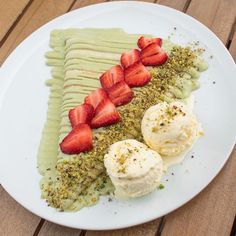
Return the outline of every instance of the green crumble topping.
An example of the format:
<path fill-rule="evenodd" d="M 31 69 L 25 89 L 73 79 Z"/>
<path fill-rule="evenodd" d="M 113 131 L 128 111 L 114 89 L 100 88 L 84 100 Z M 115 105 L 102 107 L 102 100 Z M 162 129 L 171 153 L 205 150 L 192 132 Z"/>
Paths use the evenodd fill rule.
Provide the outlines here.
<path fill-rule="evenodd" d="M 160 184 L 159 187 L 159 189 L 164 189 L 166 187 L 162 184 Z"/>

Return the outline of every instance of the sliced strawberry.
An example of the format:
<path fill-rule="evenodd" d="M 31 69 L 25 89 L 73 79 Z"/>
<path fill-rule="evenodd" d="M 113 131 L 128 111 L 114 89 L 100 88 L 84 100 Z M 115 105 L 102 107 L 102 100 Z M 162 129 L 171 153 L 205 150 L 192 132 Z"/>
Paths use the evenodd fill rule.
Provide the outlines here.
<path fill-rule="evenodd" d="M 79 124 L 85 123 L 89 125 L 94 115 L 94 109 L 92 105 L 90 104 L 85 104 L 79 105 L 69 111 L 69 117 L 72 127 L 72 128 Z"/>
<path fill-rule="evenodd" d="M 92 92 L 87 96 L 85 98 L 84 102 L 87 104 L 91 104 L 94 108 L 95 110 L 97 106 L 103 99 L 107 98 L 107 94 L 104 89 L 100 88 L 98 88 L 98 89 Z"/>
<path fill-rule="evenodd" d="M 119 65 L 117 65 L 110 68 L 110 69 L 101 75 L 100 80 L 101 86 L 106 90 L 111 87 L 116 83 L 121 81 L 124 80 L 124 73 L 122 67 Z"/>
<path fill-rule="evenodd" d="M 75 126 L 73 130 L 64 138 L 60 144 L 61 151 L 66 154 L 78 154 L 81 152 L 83 152 L 91 150 L 93 146 L 92 141 L 92 131 L 88 124 L 77 124 L 79 125 Z"/>
<path fill-rule="evenodd" d="M 117 106 L 123 105 L 128 103 L 133 99 L 134 95 L 134 93 L 130 87 L 123 81 L 117 83 L 110 88 L 108 90 L 108 95 L 113 104 Z"/>
<path fill-rule="evenodd" d="M 157 43 L 160 47 L 162 44 L 162 39 L 160 38 L 146 38 L 143 36 L 142 35 L 139 39 L 137 44 L 140 49 L 143 49 L 152 43 Z"/>
<path fill-rule="evenodd" d="M 157 44 L 156 43 L 152 43 L 146 47 L 141 51 L 141 60 L 144 65 L 148 66 L 152 66 L 161 65 L 163 64 L 167 61 L 168 57 L 167 53 Z"/>
<path fill-rule="evenodd" d="M 138 62 L 137 62 L 125 69 L 125 82 L 131 87 L 136 87 L 143 86 L 150 82 L 151 78 L 151 74 L 150 73 L 142 63 Z"/>
<path fill-rule="evenodd" d="M 104 99 L 97 107 L 95 111 L 95 116 L 92 120 L 91 123 L 91 127 L 93 128 L 97 128 L 110 125 L 115 123 L 119 122 L 121 118 L 115 106 L 110 100 L 111 99 Z"/>
<path fill-rule="evenodd" d="M 121 57 L 120 61 L 121 59 L 121 63 L 124 69 L 125 68 L 126 68 L 136 62 L 140 60 L 140 51 L 137 49 L 133 49 L 130 51 L 122 53 Z"/>

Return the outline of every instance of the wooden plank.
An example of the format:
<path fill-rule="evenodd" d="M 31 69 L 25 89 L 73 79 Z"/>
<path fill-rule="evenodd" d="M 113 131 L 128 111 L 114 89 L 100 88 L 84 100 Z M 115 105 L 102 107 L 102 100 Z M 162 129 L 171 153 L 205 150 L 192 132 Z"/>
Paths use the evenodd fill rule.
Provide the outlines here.
<path fill-rule="evenodd" d="M 206 0 L 192 0 L 189 7 L 187 11 L 187 13 L 200 21 L 207 26 L 221 39 L 225 45 L 227 41 L 233 24 L 235 19 L 236 5 L 236 1 L 228 0 L 208 0 L 206 4 Z"/>
<path fill-rule="evenodd" d="M 154 236 L 156 233 L 159 227 L 161 220 L 160 218 L 153 221 L 137 226 L 132 227 L 125 229 L 116 230 L 110 231 L 88 231 L 86 234 L 86 236 L 121 236 L 119 235 L 126 236 L 134 236 L 132 235 L 139 236 L 144 236 L 142 235 L 149 236 Z M 179 10 L 183 10 L 184 7 L 187 0 L 182 0 L 172 1 L 166 0 L 168 1 L 162 0 L 158 2 L 160 4 L 167 5 L 167 6 L 175 8 Z"/>
<path fill-rule="evenodd" d="M 126 236 L 154 236 L 156 231 L 157 231 L 159 224 L 159 219 L 141 225 L 128 228 L 124 229 L 109 231 L 88 231 L 85 236 L 121 236 L 119 235 Z"/>
<path fill-rule="evenodd" d="M 45 224 L 49 224 L 47 223 L 44 224 L 47 226 L 43 226 L 42 230 L 41 228 L 42 231 L 44 227 L 47 227 L 45 228 L 48 229 L 56 227 L 58 227 L 56 226 L 53 224 L 53 226 L 51 225 L 52 226 L 48 226 Z M 112 233 L 116 232 L 117 231 L 112 231 Z M 1 59 L 1 53 L 0 55 L 0 61 Z M 133 231 L 133 233 L 136 233 L 136 231 Z M 140 227 L 144 227 L 142 226 L 137 226 Z M 81 2 L 85 2 L 87 1 L 83 1 Z M 63 229 L 65 228 L 61 229 L 61 230 L 65 230 Z M 146 234 L 146 231 L 142 231 L 145 232 Z M 127 229 L 128 231 L 130 230 L 128 229 Z M 155 230 L 151 231 L 154 232 L 154 231 Z M 137 234 L 132 234 L 134 235 L 135 235 Z M 90 1 L 93 2 L 95 1 Z M 156 228 L 156 223 L 155 226 Z M 132 227 L 135 228 L 137 227 Z M 117 235 L 119 234 L 114 234 Z M 131 235 L 131 234 L 127 234 L 130 235 Z M 154 234 L 149 234 L 152 235 Z M 173 2 L 175 2 L 174 0 Z M 150 224 L 149 222 L 148 224 Z M 59 225 L 58 228 L 59 227 L 60 227 Z M 57 231 L 56 229 L 55 231 Z M 1 230 L 0 232 L 1 234 Z M 51 232 L 53 232 L 52 230 Z M 91 233 L 90 231 L 89 233 Z M 124 235 L 126 235 L 125 233 Z M 73 8 L 74 10 L 74 7 Z"/>
<path fill-rule="evenodd" d="M 189 0 L 174 0 L 176 1 L 170 0 L 160 0 L 156 2 L 159 4 L 164 5 L 175 9 L 181 11 L 183 11 L 188 1 Z"/>
<path fill-rule="evenodd" d="M 25 38 L 29 35 L 35 30 L 42 25 L 46 23 L 52 19 L 68 11 L 70 7 L 74 0 L 67 0 L 61 1 L 59 5 L 57 0 L 38 0 L 33 2 L 24 15 L 20 20 L 7 39 L 3 45 L 0 51 L 0 65 L 4 60 L 17 45 Z M 0 235 L 33 235 L 34 232 L 40 221 L 39 217 L 35 216 L 26 210 L 16 203 L 6 194 L 2 196 L 1 192 L 0 210 L 1 208 L 0 223 Z M 63 232 L 62 228 L 64 228 L 65 232 L 69 232 L 66 228 L 55 225 L 49 225 L 47 223 L 43 226 L 43 230 L 47 229 L 51 232 L 57 233 L 61 230 Z"/>
<path fill-rule="evenodd" d="M 74 5 L 73 4 L 72 10 L 83 7 L 95 4 L 106 2 L 106 0 L 77 0 Z"/>
<path fill-rule="evenodd" d="M 128 228 L 129 229 L 125 229 L 114 231 L 90 231 L 86 233 L 86 236 L 89 235 L 99 235 L 103 236 L 109 235 L 114 236 L 119 235 L 122 233 L 124 235 L 134 235 L 141 236 L 145 234 L 146 235 L 153 235 L 153 232 L 156 232 L 157 228 L 159 224 L 159 220 L 155 220 L 155 221 L 150 222 L 140 226 Z M 50 222 L 45 222 L 39 233 L 40 236 L 42 235 L 42 236 L 46 234 L 47 232 L 47 235 L 51 235 L 49 232 L 53 233 L 53 235 L 60 235 L 59 232 L 63 232 L 62 236 L 63 235 L 76 235 L 78 231 L 60 226 L 54 224 Z M 90 5 L 98 3 L 106 2 L 106 0 L 84 0 L 80 1 L 76 1 L 71 10 L 72 10 Z M 148 2 L 152 2 L 154 1 L 150 1 Z"/>
<path fill-rule="evenodd" d="M 81 230 L 74 229 L 62 226 L 52 223 L 48 221 L 45 221 L 40 230 L 38 235 L 41 236 L 50 235 L 57 236 L 61 236 L 65 235 L 70 236 L 79 236 L 81 232 Z M 71 9 L 72 10 L 74 10 L 78 8 L 84 7 L 89 5 L 98 3 L 105 2 L 105 0 L 104 1 L 100 0 L 77 0 L 73 5 Z"/>
<path fill-rule="evenodd" d="M 221 0 L 218 8 L 213 22 L 211 26 L 212 31 L 221 39 L 224 44 L 226 44 L 232 27 L 234 23 L 236 15 L 236 1 L 234 0 Z"/>
<path fill-rule="evenodd" d="M 50 222 L 46 220 L 39 232 L 38 236 L 44 236 L 48 235 L 59 236 L 65 236 L 63 235 L 70 236 L 79 236 L 81 232 L 81 230 L 74 229 L 66 227 L 61 226 Z M 106 2 L 106 0 L 77 0 L 73 5 L 71 9 L 72 10 L 73 10 L 90 5 L 99 3 Z"/>
<path fill-rule="evenodd" d="M 191 235 L 230 235 L 231 228 L 233 223 L 236 210 L 236 189 L 235 180 L 236 158 L 236 147 L 231 155 L 230 159 L 227 163 L 224 168 L 216 178 L 212 182 L 208 187 L 190 202 L 184 206 L 166 216 L 166 223 L 162 235 L 163 236 L 176 235 L 174 236 Z"/>
<path fill-rule="evenodd" d="M 0 207 L 1 211 L 0 218 L 0 235 L 26 235 L 24 236 L 32 235 L 40 221 L 40 218 L 31 213 L 17 203 L 14 199 L 10 197 L 6 191 L 0 186 Z"/>
<path fill-rule="evenodd" d="M 43 225 L 40 231 L 39 232 L 38 236 L 51 236 L 49 235 L 58 236 L 79 236 L 81 232 L 81 230 L 75 229 L 70 228 L 62 226 L 46 221 Z"/>
<path fill-rule="evenodd" d="M 0 51 L 0 64 L 4 63 L 3 62 L 13 49 L 24 39 L 34 31 L 38 28 L 52 19 L 67 12 L 69 8 L 73 2 L 73 0 L 66 0 L 60 1 L 59 5 L 57 0 L 38 0 L 34 1 L 27 11 L 18 23 L 9 36 L 3 45 Z"/>
<path fill-rule="evenodd" d="M 231 54 L 235 61 L 236 63 L 236 32 L 235 32 L 230 46 L 229 50 Z"/>
<path fill-rule="evenodd" d="M 4 37 L 21 14 L 24 9 L 30 1 L 31 0 L 20 0 L 22 1 L 16 0 L 10 0 L 12 1 L 6 0 L 1 0 L 0 3 L 0 43 Z"/>
<path fill-rule="evenodd" d="M 154 3 L 156 1 L 154 0 L 135 0 L 138 1 L 147 2 Z M 126 0 L 109 0 L 112 1 L 128 1 Z"/>
<path fill-rule="evenodd" d="M 162 235 L 166 236 L 171 235 L 229 235 L 230 233 L 233 222 L 236 209 L 236 187 L 234 182 L 235 178 L 236 159 L 236 151 L 234 150 L 227 164 L 221 172 L 207 188 L 189 203 L 166 217 L 166 223 Z M 226 43 L 230 34 L 231 28 L 233 24 L 236 9 L 235 2 L 231 1 L 215 0 L 210 0 L 207 2 L 200 0 L 192 0 L 192 1 L 187 11 L 187 13 L 198 19 L 212 29 L 224 43 Z M 234 41 L 236 41 L 236 37 L 235 35 L 231 45 L 231 51 L 234 57 L 236 57 L 236 47 Z"/>

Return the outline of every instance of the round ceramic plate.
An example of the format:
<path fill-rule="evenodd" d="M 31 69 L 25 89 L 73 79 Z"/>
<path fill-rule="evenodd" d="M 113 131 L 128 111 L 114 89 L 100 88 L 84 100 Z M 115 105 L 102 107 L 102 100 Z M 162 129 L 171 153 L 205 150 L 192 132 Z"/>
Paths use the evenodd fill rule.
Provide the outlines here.
<path fill-rule="evenodd" d="M 236 70 L 234 62 L 227 50 L 217 37 L 208 29 L 196 20 L 182 13 L 172 9 L 154 4 L 138 2 L 114 2 L 95 5 L 73 11 L 54 20 L 39 29 L 18 46 L 2 66 L 0 74 L 0 141 L 1 145 L 0 152 L 0 176 L 1 184 L 11 196 L 23 206 L 32 212 L 48 220 L 59 224 L 82 229 L 112 229 L 126 227 L 146 222 L 166 214 L 181 206 L 196 195 L 216 176 L 227 160 L 235 142 L 236 126 L 236 110 L 234 106 L 236 102 Z M 106 28 L 119 27 L 130 33 L 151 34 L 164 38 L 171 36 L 171 40 L 184 46 L 193 41 L 199 41 L 201 46 L 207 50 L 204 55 L 209 64 L 209 69 L 201 75 L 201 88 L 195 92 L 196 102 L 195 111 L 205 131 L 205 136 L 198 141 L 192 150 L 181 164 L 171 167 L 161 182 L 166 186 L 163 190 L 156 191 L 145 197 L 127 201 L 120 201 L 114 200 L 110 202 L 107 197 L 102 197 L 97 205 L 74 213 L 63 213 L 47 206 L 44 200 L 40 200 L 39 177 L 36 167 L 36 156 L 42 130 L 46 117 L 47 103 L 49 92 L 44 83 L 50 76 L 50 70 L 45 64 L 44 54 L 49 48 L 49 39 L 50 31 L 57 28 L 69 28 L 76 27 L 80 28 L 89 27 Z"/>

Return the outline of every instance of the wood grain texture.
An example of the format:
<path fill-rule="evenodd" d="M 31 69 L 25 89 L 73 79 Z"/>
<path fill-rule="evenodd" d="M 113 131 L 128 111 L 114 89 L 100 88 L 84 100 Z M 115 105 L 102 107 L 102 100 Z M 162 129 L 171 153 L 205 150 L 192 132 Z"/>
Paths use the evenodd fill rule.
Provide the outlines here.
<path fill-rule="evenodd" d="M 73 2 L 73 0 L 62 0 L 59 5 L 57 0 L 35 0 L 13 30 L 3 45 L 0 51 L 0 65 L 14 48 L 25 38 L 42 25 L 46 23 L 57 16 L 65 13 L 69 8 Z M 0 207 L 1 211 L 0 218 L 0 235 L 14 235 L 23 235 L 21 236 L 33 235 L 36 228 L 40 221 L 40 218 L 32 214 L 26 210 L 18 204 L 6 193 L 1 188 L 0 193 Z M 50 230 L 55 229 L 56 233 L 58 229 L 57 226 L 51 226 Z M 1 28 L 0 32 L 2 32 Z"/>
<path fill-rule="evenodd" d="M 107 2 L 107 0 L 77 0 L 74 4 L 72 8 L 72 10 L 83 7 L 91 5 L 100 3 Z"/>
<path fill-rule="evenodd" d="M 81 230 L 74 229 L 58 225 L 48 221 L 45 221 L 42 227 L 39 232 L 38 236 L 52 236 L 50 235 L 57 236 L 65 236 L 63 235 L 70 236 L 79 236 L 81 232 Z M 75 10 L 76 9 L 94 4 L 105 2 L 107 1 L 105 0 L 77 0 L 72 6 L 71 10 Z"/>
<path fill-rule="evenodd" d="M 166 217 L 167 221 L 162 234 L 166 236 L 172 235 L 176 236 L 181 235 L 229 235 L 233 219 L 232 215 L 235 209 L 236 190 L 232 180 L 236 164 L 235 165 L 236 151 L 219 176 L 206 189 L 188 204 L 176 211 L 170 214 Z M 40 26 L 59 15 L 65 13 L 71 5 L 74 0 L 65 0 L 58 2 L 58 0 L 35 0 L 29 8 L 22 18 L 18 23 L 6 41 L 0 51 L 0 65 L 6 57 L 23 39 Z M 235 0 L 208 0 L 207 5 L 205 0 L 193 0 L 188 9 L 188 13 L 203 22 L 217 34 L 224 43 L 226 42 L 235 17 Z M 40 220 L 37 216 L 35 216 L 17 204 L 5 191 L 0 188 L 0 207 L 1 211 L 0 218 L 0 235 L 32 235 Z M 87 232 L 86 236 L 117 236 L 121 235 L 126 236 L 152 235 L 154 236 L 160 220 L 156 220 L 142 225 L 121 230 L 96 232 L 92 231 Z M 79 235 L 80 231 L 57 225 L 46 221 L 40 230 L 39 235 Z M 159 0 L 158 3 L 175 8 L 182 11 L 188 0 Z M 77 0 L 71 9 L 73 9 L 101 2 L 105 2 L 100 0 Z M 231 44 L 230 51 L 236 60 L 236 33 Z M 0 14 L 2 1 L 10 3 L 15 1 L 1 0 L 0 7 Z M 0 24 L 0 37 L 3 29 L 2 29 Z M 17 2 L 22 2 L 27 0 L 19 0 Z M 225 215 L 222 218 L 222 211 Z M 0 23 L 1 25 L 1 13 L 0 15 Z M 154 2 L 148 0 L 145 2 Z"/>
<path fill-rule="evenodd" d="M 32 236 L 37 226 L 40 221 L 40 218 L 31 213 L 17 203 L 14 199 L 10 197 L 6 191 L 0 186 L 0 219 L 0 235 L 2 236 L 6 236 L 10 235 L 15 236 Z"/>
<path fill-rule="evenodd" d="M 153 3 L 157 0 L 135 0 L 137 1 L 148 2 Z M 111 2 L 114 1 L 128 1 L 126 0 L 107 0 Z"/>
<path fill-rule="evenodd" d="M 6 0 L 1 0 L 0 3 L 0 41 L 2 40 L 8 31 L 17 19 L 21 14 L 23 10 L 27 5 L 30 1 L 31 0 L 20 0 L 22 1 L 16 0 L 10 0 L 12 1 Z"/>
<path fill-rule="evenodd" d="M 128 228 L 124 229 L 109 231 L 88 231 L 85 236 L 125 236 L 154 236 L 158 228 L 160 220 L 158 219 L 141 225 Z"/>
<path fill-rule="evenodd" d="M 167 216 L 166 217 L 166 223 L 163 231 L 161 236 L 166 236 L 173 235 L 178 236 L 187 235 L 202 236 L 206 235 L 223 236 L 229 235 L 231 230 L 236 210 L 236 186 L 235 181 L 236 157 L 236 147 L 229 160 L 223 169 L 220 173 L 205 190 L 203 190 L 200 194 L 187 204 Z"/>
<path fill-rule="evenodd" d="M 79 236 L 81 232 L 81 230 L 74 229 L 62 226 L 46 221 L 45 222 L 42 227 L 40 231 L 39 232 L 38 236 L 71 236 Z"/>
<path fill-rule="evenodd" d="M 186 4 L 188 1 L 189 0 L 173 0 L 175 1 L 171 0 L 158 0 L 157 3 L 162 5 L 170 7 L 180 11 L 184 11 L 182 10 L 184 9 Z"/>
<path fill-rule="evenodd" d="M 195 18 L 200 21 L 207 26 L 221 39 L 224 44 L 226 44 L 228 38 L 233 24 L 235 19 L 236 13 L 236 1 L 234 0 L 208 0 L 207 2 L 204 0 L 192 0 L 187 11 L 187 13 Z"/>
<path fill-rule="evenodd" d="M 3 45 L 0 51 L 0 63 L 1 65 L 6 58 L 15 47 L 29 35 L 38 28 L 49 21 L 60 15 L 64 14 L 69 8 L 73 2 L 73 0 L 66 0 L 60 1 L 60 4 L 58 4 L 58 0 L 35 0 L 13 30 Z"/>
<path fill-rule="evenodd" d="M 172 213 L 166 216 L 166 223 L 162 235 L 163 236 L 176 235 L 174 236 L 183 235 L 194 235 L 198 236 L 207 235 L 229 235 L 231 230 L 236 210 L 236 187 L 235 183 L 236 151 L 234 150 L 227 164 L 221 172 L 205 190 L 183 207 Z M 234 20 L 236 10 L 235 5 L 236 1 L 220 1 L 216 0 L 207 2 L 200 0 L 192 0 L 192 1 L 186 13 L 189 14 L 201 21 L 214 31 L 221 40 L 226 43 L 230 33 Z M 234 57 L 236 57 L 236 37 L 235 34 L 231 46 L 231 52 Z M 225 12 L 229 12 L 228 16 Z"/>
<path fill-rule="evenodd" d="M 156 220 L 140 226 L 134 227 L 132 227 L 128 229 L 119 230 L 115 231 L 100 231 L 102 232 L 96 231 L 90 231 L 86 233 L 86 236 L 89 235 L 99 235 L 103 236 L 108 235 L 117 236 L 122 234 L 123 235 L 134 235 L 141 236 L 145 234 L 146 235 L 153 235 L 153 233 L 155 233 L 157 228 L 159 224 L 159 220 Z M 59 235 L 57 232 L 61 231 L 67 235 L 76 235 L 77 231 L 73 229 L 70 229 L 60 226 L 54 224 L 46 221 L 41 229 L 39 233 L 39 235 L 47 235 L 46 233 L 49 228 L 52 233 L 55 231 L 56 233 L 55 235 Z M 76 1 L 73 5 L 71 10 L 72 10 L 90 5 L 98 3 L 106 2 L 106 0 L 98 0 L 100 1 L 94 0 L 83 0 L 79 1 Z M 154 2 L 152 1 L 146 1 L 149 2 Z"/>
<path fill-rule="evenodd" d="M 155 236 L 156 233 L 160 223 L 160 219 L 156 219 L 156 220 L 137 226 L 132 227 L 130 228 L 118 230 L 108 231 L 88 231 L 86 234 L 86 236 L 121 236 L 119 235 L 126 236 L 144 236 L 142 235 L 149 236 Z M 170 7 L 175 8 L 178 10 L 183 10 L 187 0 L 181 0 L 173 1 L 169 0 L 165 1 L 166 0 L 160 0 L 162 1 L 157 1 L 158 4 L 165 5 Z M 145 1 L 148 2 L 157 2 L 155 1 Z"/>
<path fill-rule="evenodd" d="M 236 63 L 236 32 L 235 32 L 230 46 L 229 50 L 231 54 L 235 61 Z"/>
<path fill-rule="evenodd" d="M 74 229 L 62 226 L 52 223 L 48 221 L 45 221 L 41 229 L 40 230 L 38 235 L 41 236 L 52 236 L 50 235 L 57 236 L 65 236 L 63 235 L 70 236 L 79 236 L 81 232 L 81 230 Z M 107 0 L 77 0 L 72 6 L 71 10 L 73 10 L 90 5 L 104 2 Z"/>
<path fill-rule="evenodd" d="M 155 236 L 161 220 L 160 218 L 142 225 L 136 226 L 130 228 L 118 230 L 108 231 L 88 231 L 86 234 L 86 236 L 121 236 L 119 235 L 126 236 L 144 236 L 142 235 L 149 236 Z M 179 10 L 183 10 L 186 3 L 186 0 L 180 0 L 174 1 L 166 0 L 168 1 L 162 0 L 157 3 L 164 5 L 174 8 L 178 9 Z"/>

